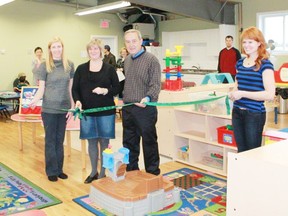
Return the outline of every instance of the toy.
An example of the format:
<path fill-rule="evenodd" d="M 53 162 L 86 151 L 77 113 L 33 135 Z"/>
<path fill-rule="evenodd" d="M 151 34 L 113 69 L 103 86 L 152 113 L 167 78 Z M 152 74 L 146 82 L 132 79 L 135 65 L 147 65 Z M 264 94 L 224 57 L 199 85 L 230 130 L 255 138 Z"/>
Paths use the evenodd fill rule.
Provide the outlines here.
<path fill-rule="evenodd" d="M 182 90 L 183 85 L 181 77 L 182 77 L 181 70 L 182 72 L 182 64 L 184 63 L 181 63 L 182 59 L 181 57 L 182 51 L 183 46 L 175 46 L 176 50 L 176 52 L 171 53 L 169 49 L 166 50 L 166 58 L 164 59 L 166 64 L 166 68 L 164 70 L 166 73 L 165 80 L 165 84 L 164 89 L 167 90 L 177 91 Z M 178 72 L 177 73 L 176 75 L 171 75 L 170 72 L 174 70 Z M 170 80 L 171 76 L 175 76 L 177 77 L 176 80 Z M 170 67 L 170 63 L 176 67 L 172 68 Z"/>
<path fill-rule="evenodd" d="M 123 216 L 145 215 L 151 212 L 155 212 L 172 205 L 177 202 L 180 202 L 180 189 L 174 187 L 173 182 L 163 178 L 161 175 L 155 176 L 155 175 L 137 170 L 126 172 L 126 166 L 129 162 L 129 149 L 125 148 L 120 148 L 115 154 L 110 147 L 103 151 L 103 165 L 108 171 L 108 177 L 102 178 L 92 182 L 89 196 L 90 200 L 98 206 L 107 210 L 111 213 L 116 215 Z"/>
<path fill-rule="evenodd" d="M 275 78 L 275 82 L 278 84 L 287 84 L 288 82 L 288 63 L 284 63 L 279 69 L 277 72 L 276 70 L 274 74 Z"/>
<path fill-rule="evenodd" d="M 175 203 L 180 201 L 180 189 L 175 187 L 174 186 L 172 181 L 164 179 L 161 175 L 157 176 L 137 170 L 133 171 L 130 171 L 126 173 L 125 179 L 116 182 L 108 177 L 99 179 L 96 181 L 92 182 L 89 196 L 90 200 L 98 206 L 107 210 L 111 213 L 120 216 L 124 216 L 145 215 L 151 212 L 158 211 Z"/>
<path fill-rule="evenodd" d="M 111 148 L 108 148 L 104 150 L 102 154 L 103 156 L 103 167 L 105 167 L 108 171 L 108 176 L 110 177 L 115 181 L 123 180 L 125 176 L 126 164 L 130 163 L 129 162 L 129 149 L 123 147 L 118 150 L 118 152 L 113 153 Z"/>

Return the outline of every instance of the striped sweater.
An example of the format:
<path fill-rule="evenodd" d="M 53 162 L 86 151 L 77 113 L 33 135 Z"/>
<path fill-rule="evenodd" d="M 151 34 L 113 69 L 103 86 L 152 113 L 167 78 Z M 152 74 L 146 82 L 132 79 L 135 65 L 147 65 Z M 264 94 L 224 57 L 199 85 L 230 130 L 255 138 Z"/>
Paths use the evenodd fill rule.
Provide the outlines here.
<path fill-rule="evenodd" d="M 243 65 L 244 57 L 237 62 L 236 68 L 237 70 L 236 78 L 238 85 L 238 90 L 245 91 L 255 92 L 259 91 L 263 91 L 265 90 L 263 82 L 263 73 L 266 69 L 270 69 L 274 70 L 273 64 L 268 60 L 262 60 L 262 63 L 260 68 L 258 71 L 254 71 L 255 66 L 249 67 L 244 67 Z M 264 101 L 259 101 L 253 100 L 246 98 L 242 98 L 239 100 L 235 101 L 233 106 L 236 107 L 243 108 L 249 110 L 253 112 L 265 112 L 265 110 Z"/>
<path fill-rule="evenodd" d="M 136 102 L 140 102 L 142 98 L 146 97 L 146 96 L 150 97 L 151 101 L 156 102 L 158 98 L 161 88 L 161 72 L 160 65 L 158 59 L 154 55 L 150 53 L 145 51 L 144 53 L 135 58 L 130 55 L 126 57 L 124 64 L 125 78 L 124 94 L 123 101 L 126 103 Z"/>

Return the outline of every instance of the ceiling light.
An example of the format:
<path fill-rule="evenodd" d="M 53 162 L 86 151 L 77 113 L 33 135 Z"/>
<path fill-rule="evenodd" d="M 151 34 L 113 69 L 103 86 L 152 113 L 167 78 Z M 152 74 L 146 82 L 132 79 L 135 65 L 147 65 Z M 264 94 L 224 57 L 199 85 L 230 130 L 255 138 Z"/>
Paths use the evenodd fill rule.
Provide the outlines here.
<path fill-rule="evenodd" d="M 74 14 L 79 16 L 86 15 L 96 13 L 98 13 L 106 11 L 112 10 L 129 6 L 131 6 L 131 3 L 126 1 L 119 1 L 111 3 L 95 6 L 96 7 L 91 7 L 86 9 L 80 10 Z"/>
<path fill-rule="evenodd" d="M 0 0 L 0 6 L 1 6 L 14 1 L 15 0 Z"/>

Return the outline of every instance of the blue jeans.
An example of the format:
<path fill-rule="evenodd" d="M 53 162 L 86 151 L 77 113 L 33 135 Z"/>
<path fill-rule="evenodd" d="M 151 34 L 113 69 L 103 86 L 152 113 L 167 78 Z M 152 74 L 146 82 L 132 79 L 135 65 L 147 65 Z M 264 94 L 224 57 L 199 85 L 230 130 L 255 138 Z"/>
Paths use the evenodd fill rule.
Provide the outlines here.
<path fill-rule="evenodd" d="M 64 142 L 66 126 L 66 114 L 54 114 L 46 113 L 42 112 L 42 118 L 44 126 L 45 134 L 45 168 L 47 176 L 57 176 L 62 173 L 63 173 L 64 151 L 63 142 Z"/>
<path fill-rule="evenodd" d="M 114 139 L 115 137 L 115 114 L 111 115 L 105 116 L 85 116 L 87 117 L 81 119 L 80 124 L 80 139 L 93 139 L 97 138 Z"/>
<path fill-rule="evenodd" d="M 252 112 L 248 110 L 244 110 L 234 107 L 232 113 L 232 122 L 234 135 L 236 143 L 238 148 L 238 152 L 241 152 L 256 148 L 261 146 L 262 140 L 262 135 L 263 129 L 266 119 L 266 113 L 254 112 Z"/>

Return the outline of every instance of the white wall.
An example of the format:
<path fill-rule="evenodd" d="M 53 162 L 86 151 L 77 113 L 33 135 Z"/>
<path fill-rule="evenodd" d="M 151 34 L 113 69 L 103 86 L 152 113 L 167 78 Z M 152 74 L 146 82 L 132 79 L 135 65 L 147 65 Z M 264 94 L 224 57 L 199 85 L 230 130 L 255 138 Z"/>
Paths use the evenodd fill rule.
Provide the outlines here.
<path fill-rule="evenodd" d="M 28 81 L 32 82 L 31 62 L 34 57 L 34 47 L 41 46 L 46 54 L 48 42 L 55 36 L 59 36 L 63 40 L 65 48 L 65 53 L 68 58 L 73 61 L 76 66 L 88 60 L 86 57 L 81 57 L 80 53 L 86 50 L 86 45 L 89 41 L 91 35 L 103 35 L 116 36 L 118 39 L 118 46 L 114 54 L 118 57 L 118 49 L 124 45 L 123 40 L 123 31 L 122 29 L 124 25 L 116 15 L 110 14 L 98 14 L 79 17 L 74 15 L 75 8 L 66 7 L 52 4 L 41 3 L 21 0 L 0 7 L 0 58 L 0 90 L 12 90 L 12 84 L 14 80 L 19 72 L 26 72 Z M 100 28 L 100 19 L 106 19 L 110 20 L 110 28 L 106 29 Z"/>

